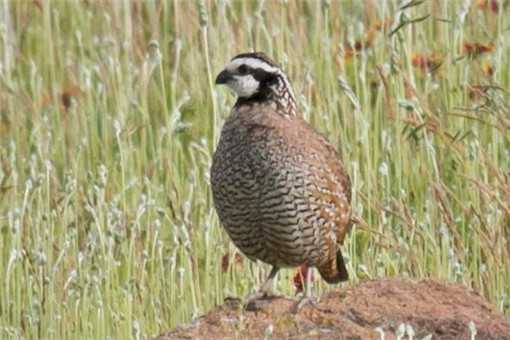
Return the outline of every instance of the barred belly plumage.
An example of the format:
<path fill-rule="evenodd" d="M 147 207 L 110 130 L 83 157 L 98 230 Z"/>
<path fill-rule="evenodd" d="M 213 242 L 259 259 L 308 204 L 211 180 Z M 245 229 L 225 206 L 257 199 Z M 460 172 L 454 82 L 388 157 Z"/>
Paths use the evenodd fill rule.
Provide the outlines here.
<path fill-rule="evenodd" d="M 304 206 L 302 182 L 293 182 L 294 179 L 303 176 L 295 176 L 289 168 L 280 170 L 277 164 L 270 162 L 263 164 L 256 146 L 238 142 L 233 144 L 214 172 L 216 174 L 212 182 L 214 187 L 216 206 L 223 224 L 234 243 L 243 253 L 252 259 L 258 259 L 264 262 L 282 267 L 297 266 L 306 262 L 309 257 L 314 240 L 311 226 L 305 227 L 303 219 Z M 228 148 L 228 142 L 224 145 L 220 144 L 217 149 Z M 238 149 L 245 149 L 245 152 L 238 152 Z M 285 163 L 286 168 L 291 164 Z"/>

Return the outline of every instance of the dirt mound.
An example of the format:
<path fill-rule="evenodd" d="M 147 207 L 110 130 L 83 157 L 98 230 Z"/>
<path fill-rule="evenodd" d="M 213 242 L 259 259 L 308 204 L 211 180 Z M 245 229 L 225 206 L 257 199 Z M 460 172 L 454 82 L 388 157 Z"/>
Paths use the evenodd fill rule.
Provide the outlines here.
<path fill-rule="evenodd" d="M 510 339 L 510 321 L 485 301 L 482 297 L 460 285 L 439 283 L 431 280 L 416 282 L 399 279 L 387 279 L 364 282 L 355 286 L 325 294 L 316 306 L 307 305 L 297 313 L 292 312 L 296 301 L 284 298 L 274 298 L 262 301 L 254 312 L 241 309 L 238 300 L 227 299 L 224 305 L 220 306 L 186 326 L 166 333 L 156 339 L 162 340 L 179 339 L 258 339 L 262 338 L 289 339 L 381 339 L 384 332 L 384 339 L 393 339 L 407 332 L 406 339 L 414 337 L 420 339 L 432 334 L 432 339 L 470 339 L 472 334 L 476 332 L 476 339 Z"/>

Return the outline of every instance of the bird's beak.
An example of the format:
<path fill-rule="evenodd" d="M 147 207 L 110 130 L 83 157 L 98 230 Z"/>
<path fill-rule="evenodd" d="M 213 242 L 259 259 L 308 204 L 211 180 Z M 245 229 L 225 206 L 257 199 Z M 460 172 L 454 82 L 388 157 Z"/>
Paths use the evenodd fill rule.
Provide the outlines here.
<path fill-rule="evenodd" d="M 218 75 L 215 81 L 216 84 L 226 84 L 231 78 L 232 80 L 231 74 L 226 70 L 222 70 Z"/>

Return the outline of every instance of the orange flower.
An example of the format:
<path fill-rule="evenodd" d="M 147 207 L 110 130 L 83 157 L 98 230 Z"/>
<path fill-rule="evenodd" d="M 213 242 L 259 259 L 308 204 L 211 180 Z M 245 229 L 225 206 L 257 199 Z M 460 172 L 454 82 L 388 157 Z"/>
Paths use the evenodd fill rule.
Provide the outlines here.
<path fill-rule="evenodd" d="M 487 92 L 489 88 L 487 86 L 479 85 L 470 85 L 472 86 L 468 86 L 468 95 L 471 100 L 479 100 L 487 96 Z"/>
<path fill-rule="evenodd" d="M 224 272 L 224 273 L 228 271 L 231 265 L 230 260 L 230 254 L 228 251 L 222 258 L 222 265 L 221 263 L 222 272 Z M 237 251 L 234 255 L 234 264 L 238 264 L 241 265 L 243 260 L 243 259 Z"/>
<path fill-rule="evenodd" d="M 490 77 L 491 76 L 494 74 L 494 69 L 491 63 L 486 62 L 482 64 L 482 70 L 485 75 Z"/>
<path fill-rule="evenodd" d="M 66 112 L 67 111 L 68 111 L 71 106 L 72 101 L 71 101 L 73 97 L 77 97 L 80 93 L 80 89 L 76 86 L 70 86 L 70 87 L 64 90 L 60 96 L 61 100 L 61 102 Z"/>
<path fill-rule="evenodd" d="M 345 41 L 343 45 L 344 56 L 344 60 L 347 61 L 353 57 L 358 55 L 361 51 L 372 47 L 376 36 L 376 32 L 384 32 L 388 31 L 391 27 L 394 21 L 393 17 L 389 17 L 381 21 L 377 21 L 369 26 L 364 37 L 359 39 L 352 43 Z"/>
<path fill-rule="evenodd" d="M 43 10 L 43 6 L 41 2 L 41 0 L 33 0 L 32 3 L 34 5 L 41 11 Z"/>
<path fill-rule="evenodd" d="M 489 53 L 494 52 L 496 47 L 494 43 L 492 42 L 491 42 L 487 44 L 477 43 L 473 43 L 465 41 L 463 44 L 463 50 L 464 54 L 468 56 L 473 58 L 485 53 Z"/>
<path fill-rule="evenodd" d="M 484 10 L 489 10 L 493 12 L 494 13 L 498 13 L 499 9 L 499 5 L 498 0 L 477 0 L 476 3 L 476 5 L 479 9 Z"/>
<path fill-rule="evenodd" d="M 439 68 L 442 63 L 442 58 L 436 53 L 428 54 L 412 53 L 411 58 L 411 62 L 413 66 L 420 69 L 424 72 L 432 72 Z"/>
<path fill-rule="evenodd" d="M 360 41 L 362 40 L 356 40 L 353 44 L 347 43 L 349 42 L 344 43 L 344 58 L 346 61 L 350 59 L 354 56 L 356 56 L 363 50 L 370 48 L 372 44 L 371 40 Z"/>
<path fill-rule="evenodd" d="M 345 61 L 347 61 L 353 57 L 358 55 L 361 51 L 372 47 L 375 36 L 376 31 L 373 29 L 368 30 L 368 31 L 363 39 L 358 39 L 352 44 L 346 40 L 343 45 L 344 57 Z"/>
<path fill-rule="evenodd" d="M 392 17 L 388 17 L 384 19 L 385 20 L 375 22 L 373 26 L 371 27 L 377 31 L 381 31 L 385 32 L 389 30 L 393 24 L 394 20 L 394 18 Z"/>
<path fill-rule="evenodd" d="M 77 97 L 82 93 L 79 87 L 78 86 L 72 85 L 63 90 L 59 95 L 60 105 L 60 107 L 62 110 L 67 112 L 70 108 L 72 103 L 72 98 L 76 98 Z M 41 107 L 46 107 L 52 105 L 52 98 L 49 96 L 44 96 L 41 103 Z"/>

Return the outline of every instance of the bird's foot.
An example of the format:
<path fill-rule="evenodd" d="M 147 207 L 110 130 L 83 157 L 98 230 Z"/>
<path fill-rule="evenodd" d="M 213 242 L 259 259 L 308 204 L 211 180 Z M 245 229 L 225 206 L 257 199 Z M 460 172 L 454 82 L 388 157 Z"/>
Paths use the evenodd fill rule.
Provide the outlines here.
<path fill-rule="evenodd" d="M 224 300 L 224 305 L 232 309 L 236 309 L 240 307 L 242 305 L 242 301 L 240 298 L 228 296 Z"/>
<path fill-rule="evenodd" d="M 307 305 L 309 305 L 314 308 L 319 310 L 323 310 L 318 305 L 318 299 L 314 297 L 303 295 L 299 300 L 294 306 L 292 309 L 292 313 L 295 314 L 299 313 L 300 310 Z"/>
<path fill-rule="evenodd" d="M 259 290 L 246 296 L 244 300 L 244 306 L 245 310 L 250 311 L 254 311 L 262 309 L 265 306 L 269 304 L 272 300 L 283 297 L 283 295 L 274 292 L 269 290 L 270 291 L 263 290 Z"/>

